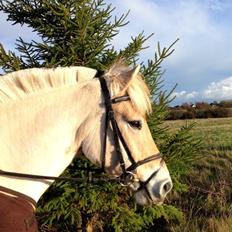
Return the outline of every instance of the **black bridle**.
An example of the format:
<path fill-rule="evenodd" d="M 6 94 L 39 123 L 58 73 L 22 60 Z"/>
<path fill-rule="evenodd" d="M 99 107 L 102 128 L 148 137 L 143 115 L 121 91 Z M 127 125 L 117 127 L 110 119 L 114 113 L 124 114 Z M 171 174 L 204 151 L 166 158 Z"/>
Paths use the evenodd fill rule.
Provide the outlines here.
<path fill-rule="evenodd" d="M 98 78 L 100 82 L 102 93 L 104 98 L 104 102 L 106 110 L 105 123 L 105 127 L 103 145 L 102 159 L 101 170 L 105 171 L 106 150 L 107 142 L 107 133 L 110 123 L 112 128 L 114 144 L 116 153 L 119 161 L 122 172 L 118 179 L 110 179 L 120 183 L 121 185 L 126 186 L 133 184 L 135 182 L 139 182 L 139 186 L 136 191 L 144 190 L 150 199 L 152 200 L 150 193 L 147 188 L 147 185 L 150 181 L 158 172 L 160 168 L 153 172 L 150 176 L 146 181 L 140 181 L 135 180 L 135 176 L 133 172 L 140 166 L 149 162 L 153 161 L 157 159 L 163 159 L 160 153 L 150 156 L 142 160 L 136 162 L 133 157 L 128 146 L 123 137 L 121 133 L 114 115 L 114 110 L 113 112 L 112 104 L 116 104 L 121 102 L 130 100 L 130 97 L 126 95 L 118 97 L 111 99 L 111 98 L 104 76 Z M 73 181 L 79 182 L 84 180 L 81 178 L 60 177 L 37 175 L 29 174 L 13 172 L 6 171 L 0 170 L 0 175 L 5 176 L 24 178 L 44 180 Z M 120 140 L 131 164 L 129 167 L 126 167 L 123 156 L 122 151 L 120 144 Z M 101 179 L 97 180 L 91 177 L 86 179 L 95 182 L 106 182 L 106 179 Z M 99 171 L 99 169 L 87 169 L 88 174 L 95 171 Z"/>
<path fill-rule="evenodd" d="M 102 162 L 102 169 L 105 170 L 106 149 L 107 141 L 107 132 L 110 123 L 112 127 L 113 138 L 115 149 L 122 173 L 119 177 L 119 182 L 124 186 L 132 185 L 135 181 L 135 177 L 133 172 L 140 166 L 149 162 L 153 161 L 157 159 L 163 159 L 160 153 L 150 156 L 142 160 L 136 162 L 133 157 L 128 146 L 123 137 L 121 133 L 114 115 L 114 111 L 113 110 L 112 105 L 120 102 L 130 100 L 130 97 L 126 95 L 124 96 L 118 97 L 111 99 L 111 97 L 104 76 L 99 78 L 100 83 L 104 100 L 106 111 L 105 122 L 104 141 L 103 145 Z M 150 199 L 152 200 L 150 193 L 147 188 L 147 185 L 150 181 L 158 172 L 161 169 L 159 168 L 151 174 L 149 178 L 145 181 L 138 180 L 139 186 L 136 191 L 144 190 Z M 123 146 L 126 153 L 131 164 L 128 168 L 126 165 L 123 157 L 122 150 L 120 145 L 120 141 Z"/>

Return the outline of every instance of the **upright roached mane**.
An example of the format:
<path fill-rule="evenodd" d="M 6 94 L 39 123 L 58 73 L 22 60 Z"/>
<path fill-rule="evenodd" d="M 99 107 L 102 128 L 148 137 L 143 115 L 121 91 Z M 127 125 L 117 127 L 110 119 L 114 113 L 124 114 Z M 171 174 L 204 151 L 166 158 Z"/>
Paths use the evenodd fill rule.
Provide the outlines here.
<path fill-rule="evenodd" d="M 67 85 L 75 85 L 78 81 L 82 81 L 86 80 L 91 79 L 95 76 L 96 70 L 88 68 L 76 66 L 77 67 L 60 67 L 52 69 L 42 68 L 35 68 L 22 70 L 13 72 L 0 77 L 0 103 L 8 102 L 11 100 L 15 100 L 23 98 L 30 94 L 37 93 L 44 90 L 48 90 L 52 88 L 58 88 Z"/>
<path fill-rule="evenodd" d="M 35 68 L 17 71 L 10 73 L 0 77 L 0 103 L 5 103 L 14 100 L 20 99 L 25 97 L 28 95 L 38 93 L 41 91 L 48 90 L 52 88 L 58 88 L 67 85 L 75 85 L 77 82 L 87 80 L 94 77 L 95 73 L 95 70 L 81 67 L 68 67 L 64 68 L 59 67 L 53 69 L 39 68 Z M 135 109 L 145 115 L 151 113 L 150 92 L 142 77 L 139 74 L 136 79 L 135 77 L 127 90 L 128 95 L 129 95 Z M 115 64 L 105 73 L 105 77 L 109 75 L 114 78 L 110 79 L 113 80 L 118 78 L 116 77 L 122 74 L 122 73 L 130 70 L 130 68 L 121 64 Z M 113 97 L 118 90 L 118 86 L 113 81 L 110 84 L 110 91 Z"/>

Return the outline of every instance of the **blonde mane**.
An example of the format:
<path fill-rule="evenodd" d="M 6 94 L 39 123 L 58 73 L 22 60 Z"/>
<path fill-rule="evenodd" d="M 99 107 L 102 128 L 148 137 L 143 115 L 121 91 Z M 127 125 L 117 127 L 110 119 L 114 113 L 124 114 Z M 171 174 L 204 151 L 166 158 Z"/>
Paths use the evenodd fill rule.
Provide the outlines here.
<path fill-rule="evenodd" d="M 52 69 L 42 68 L 34 68 L 17 71 L 10 73 L 0 77 L 0 104 L 8 102 L 14 100 L 20 99 L 30 94 L 39 92 L 42 90 L 54 88 L 58 88 L 63 86 L 76 84 L 77 82 L 91 79 L 96 75 L 96 70 L 90 68 L 75 66 L 77 67 L 60 67 Z"/>

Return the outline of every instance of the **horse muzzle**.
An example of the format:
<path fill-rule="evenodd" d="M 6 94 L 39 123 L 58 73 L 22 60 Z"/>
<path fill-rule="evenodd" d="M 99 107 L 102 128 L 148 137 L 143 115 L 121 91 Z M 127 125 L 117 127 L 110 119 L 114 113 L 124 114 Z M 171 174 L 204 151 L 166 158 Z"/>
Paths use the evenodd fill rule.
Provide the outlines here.
<path fill-rule="evenodd" d="M 163 166 L 151 174 L 149 178 L 145 181 L 139 181 L 137 185 L 138 186 L 136 190 L 135 191 L 135 198 L 137 203 L 141 205 L 162 204 L 167 195 L 171 190 L 173 186 L 173 184 L 169 173 L 165 164 L 164 168 Z M 136 186 L 135 183 L 134 186 Z"/>

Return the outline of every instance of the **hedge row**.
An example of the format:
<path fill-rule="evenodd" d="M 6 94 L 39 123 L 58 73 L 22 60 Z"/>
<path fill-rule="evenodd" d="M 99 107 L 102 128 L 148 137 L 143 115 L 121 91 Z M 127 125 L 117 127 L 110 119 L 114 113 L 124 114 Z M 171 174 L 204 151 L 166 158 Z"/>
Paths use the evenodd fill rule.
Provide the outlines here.
<path fill-rule="evenodd" d="M 232 117 L 232 109 L 230 108 L 225 108 L 217 107 L 219 108 L 203 109 L 197 109 L 193 108 L 187 109 L 170 109 L 169 114 L 167 119 L 170 120 L 185 119 L 204 118 L 219 118 L 228 117 Z"/>

